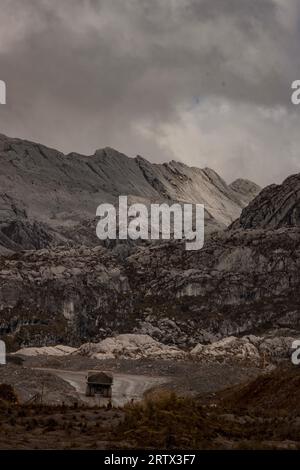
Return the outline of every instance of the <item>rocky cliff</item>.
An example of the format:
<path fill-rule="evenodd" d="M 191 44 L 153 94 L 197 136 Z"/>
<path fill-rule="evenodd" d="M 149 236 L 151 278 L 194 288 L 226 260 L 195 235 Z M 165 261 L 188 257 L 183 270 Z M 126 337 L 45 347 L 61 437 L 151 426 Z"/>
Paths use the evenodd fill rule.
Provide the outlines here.
<path fill-rule="evenodd" d="M 135 332 L 149 335 L 163 343 L 189 347 L 201 343 L 208 343 L 227 336 L 265 333 L 275 329 L 286 329 L 288 333 L 300 331 L 299 298 L 300 280 L 299 273 L 300 261 L 299 228 L 264 231 L 260 230 L 222 232 L 211 236 L 202 250 L 195 252 L 186 252 L 182 243 L 162 243 L 155 246 L 140 246 L 124 256 L 117 251 L 101 247 L 59 248 L 28 251 L 0 258 L 0 309 L 1 313 L 0 332 L 15 347 L 30 345 L 59 344 L 79 345 L 90 340 L 97 341 L 114 334 Z"/>
<path fill-rule="evenodd" d="M 284 331 L 288 336 L 297 334 L 300 329 L 300 307 L 299 302 L 300 230 L 298 225 L 299 175 L 288 178 L 281 186 L 273 185 L 263 190 L 228 229 L 207 236 L 203 250 L 188 253 L 181 242 L 162 242 L 141 245 L 95 246 L 96 242 L 89 244 L 89 236 L 94 230 L 92 217 L 95 205 L 105 197 L 113 199 L 121 192 L 148 200 L 190 200 L 198 202 L 205 197 L 213 216 L 228 222 L 241 203 L 238 194 L 257 191 L 251 183 L 243 181 L 233 183 L 231 189 L 211 169 L 199 170 L 172 162 L 166 165 L 153 165 L 140 157 L 132 159 L 108 149 L 96 152 L 93 157 L 84 157 L 74 154 L 66 156 L 40 146 L 25 142 L 2 138 L 1 169 L 2 210 L 0 272 L 0 335 L 6 338 L 10 348 L 62 344 L 77 346 L 90 340 L 97 342 L 109 336 L 125 333 L 146 334 L 164 344 L 175 344 L 184 350 L 200 344 L 207 344 L 231 335 L 238 336 Z M 73 227 L 73 238 L 70 243 L 69 227 Z M 82 213 L 89 221 L 80 221 Z M 19 251 L 24 246 L 28 251 Z"/>
<path fill-rule="evenodd" d="M 98 149 L 91 157 L 74 153 L 67 155 L 39 144 L 0 135 L 0 246 L 10 250 L 27 249 L 36 249 L 64 243 L 73 243 L 77 233 L 94 219 L 98 205 L 103 202 L 116 203 L 118 195 L 127 195 L 133 199 L 142 198 L 144 203 L 157 202 L 187 202 L 204 204 L 206 211 L 206 229 L 214 229 L 227 226 L 239 216 L 243 207 L 255 194 L 254 185 L 244 188 L 243 193 L 227 185 L 224 180 L 211 169 L 192 168 L 177 161 L 163 164 L 153 164 L 141 157 L 131 158 L 111 148 Z M 78 242 L 95 244 L 95 225 L 90 227 L 89 240 L 85 239 Z"/>
<path fill-rule="evenodd" d="M 236 228 L 251 229 L 256 228 L 266 229 L 270 228 L 276 229 L 282 227 L 300 227 L 300 173 L 287 178 L 281 185 L 271 185 L 262 190 L 258 196 L 250 202 L 248 206 L 243 210 L 240 218 L 231 227 Z"/>

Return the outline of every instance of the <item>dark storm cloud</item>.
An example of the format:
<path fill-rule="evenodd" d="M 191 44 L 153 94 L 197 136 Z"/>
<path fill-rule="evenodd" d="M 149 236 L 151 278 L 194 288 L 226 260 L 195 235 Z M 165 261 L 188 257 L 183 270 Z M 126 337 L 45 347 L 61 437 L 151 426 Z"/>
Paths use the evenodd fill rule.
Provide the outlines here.
<path fill-rule="evenodd" d="M 176 158 L 199 166 L 210 165 L 230 179 L 243 173 L 263 182 L 282 177 L 300 168 L 295 153 L 295 130 L 299 113 L 290 106 L 290 83 L 300 75 L 300 62 L 296 51 L 299 41 L 299 8 L 296 0 L 100 0 L 4 0 L 1 5 L 0 28 L 0 78 L 6 80 L 8 89 L 8 105 L 0 110 L 1 132 L 41 141 L 67 152 L 73 150 L 88 153 L 101 146 L 112 145 L 132 155 L 139 153 L 154 161 Z M 279 155 L 278 130 L 286 132 L 281 140 L 290 144 L 286 157 Z M 262 151 L 268 163 L 261 173 L 255 174 Z M 271 160 L 273 171 L 267 175 Z"/>

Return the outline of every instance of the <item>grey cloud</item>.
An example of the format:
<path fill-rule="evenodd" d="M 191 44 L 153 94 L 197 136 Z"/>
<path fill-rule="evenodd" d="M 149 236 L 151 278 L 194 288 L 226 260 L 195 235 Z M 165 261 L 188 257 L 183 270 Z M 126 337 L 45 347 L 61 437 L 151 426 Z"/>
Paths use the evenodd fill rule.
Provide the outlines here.
<path fill-rule="evenodd" d="M 278 138 L 278 123 L 267 117 L 261 118 L 260 107 L 272 110 L 281 107 L 298 119 L 297 112 L 290 105 L 290 85 L 300 72 L 300 59 L 295 53 L 300 37 L 297 21 L 291 21 L 300 13 L 294 0 L 164 0 L 25 0 L 3 0 L 0 22 L 0 62 L 1 78 L 6 80 L 8 88 L 8 106 L 0 110 L 1 132 L 44 142 L 67 152 L 74 150 L 88 154 L 100 146 L 111 145 L 131 155 L 143 154 L 154 162 L 174 158 L 203 165 L 207 163 L 207 152 L 214 149 L 208 136 L 213 133 L 214 121 L 218 123 L 219 135 L 214 138 L 224 140 L 224 151 L 211 156 L 215 169 L 231 180 L 243 171 L 250 173 L 261 183 L 286 176 L 288 171 L 297 170 L 297 163 L 283 167 L 282 159 L 270 141 Z M 209 100 L 229 103 L 231 107 L 232 128 L 236 127 L 236 132 L 244 136 L 244 149 L 240 138 L 238 148 L 226 122 L 216 113 L 214 105 L 208 106 Z M 189 132 L 182 120 L 188 112 L 191 127 L 199 125 L 202 157 L 198 148 L 192 148 L 189 141 Z M 269 147 L 273 174 L 266 174 L 269 164 L 256 175 L 256 162 Z M 251 119 L 265 127 L 265 135 L 250 136 L 255 126 L 250 125 Z M 184 151 L 180 151 L 171 143 L 176 141 L 179 133 Z M 249 113 L 249 119 L 241 125 L 240 112 Z M 293 124 L 290 134 L 294 149 L 296 137 Z M 251 137 L 257 144 L 250 150 Z M 286 121 L 290 118 L 284 113 L 281 119 Z M 211 132 L 202 129 L 210 124 Z M 284 138 L 289 142 L 289 129 Z"/>

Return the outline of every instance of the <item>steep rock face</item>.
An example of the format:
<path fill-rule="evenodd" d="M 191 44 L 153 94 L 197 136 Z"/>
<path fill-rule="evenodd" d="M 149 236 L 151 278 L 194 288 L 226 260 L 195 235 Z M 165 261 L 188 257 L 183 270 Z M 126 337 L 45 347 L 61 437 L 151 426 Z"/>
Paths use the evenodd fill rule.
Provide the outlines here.
<path fill-rule="evenodd" d="M 112 331 L 117 330 L 125 317 L 128 328 L 132 328 L 131 312 L 132 304 L 128 282 L 113 257 L 102 247 L 91 249 L 82 248 L 65 250 L 64 249 L 31 251 L 13 255 L 8 258 L 0 259 L 0 336 L 6 335 L 9 343 L 10 338 L 21 345 L 30 344 L 41 347 L 47 344 L 70 343 L 78 345 L 83 341 L 92 338 L 98 339 Z"/>
<path fill-rule="evenodd" d="M 299 330 L 300 322 L 299 296 L 300 280 L 299 272 L 300 258 L 300 233 L 296 228 L 276 231 L 239 231 L 216 234 L 209 239 L 202 250 L 191 253 L 183 252 L 179 245 L 169 245 L 147 251 L 141 249 L 129 258 L 132 270 L 139 273 L 138 291 L 144 297 L 140 301 L 149 309 L 145 321 L 157 327 L 159 322 L 155 317 L 172 319 L 175 326 L 170 328 L 170 337 L 183 339 L 182 330 L 186 332 L 186 339 L 208 332 L 216 337 L 252 333 L 260 329 L 265 330 L 271 327 L 287 327 Z M 181 335 L 176 333 L 176 325 L 181 331 Z M 194 333 L 189 332 L 194 329 Z"/>
<path fill-rule="evenodd" d="M 49 231 L 49 236 L 38 236 L 36 241 L 26 235 L 22 247 L 26 249 L 52 246 L 56 242 L 52 240 L 54 230 L 58 236 L 63 235 L 70 243 L 74 240 L 66 232 L 73 232 L 95 219 L 96 209 L 100 203 L 106 202 L 115 204 L 119 195 L 126 195 L 135 198 L 142 198 L 146 202 L 180 202 L 201 203 L 205 205 L 207 227 L 218 228 L 227 226 L 240 215 L 242 209 L 245 205 L 245 197 L 232 189 L 212 170 L 208 169 L 191 168 L 181 163 L 173 161 L 165 164 L 153 164 L 141 157 L 131 158 L 111 148 L 98 149 L 93 156 L 85 156 L 74 153 L 66 155 L 42 145 L 19 139 L 12 139 L 0 134 L 0 222 L 14 221 L 15 224 L 42 224 L 44 231 Z M 17 250 L 19 243 L 11 236 L 12 244 L 0 234 L 0 245 L 8 249 Z M 95 226 L 90 227 L 94 235 Z"/>
<path fill-rule="evenodd" d="M 189 348 L 199 343 L 209 343 L 227 336 L 254 334 L 280 328 L 300 331 L 299 269 L 300 265 L 300 234 L 298 228 L 273 231 L 249 231 L 221 232 L 210 237 L 201 251 L 186 252 L 183 243 L 163 243 L 152 246 L 137 246 L 129 255 L 121 256 L 113 250 L 102 248 L 79 248 L 30 251 L 0 258 L 0 307 L 1 313 L 0 334 L 16 347 L 22 347 L 26 345 L 67 344 L 76 346 L 89 341 L 98 342 L 105 337 L 123 333 L 146 334 L 161 342 Z"/>
<path fill-rule="evenodd" d="M 177 201 L 195 203 L 202 203 L 210 215 L 214 217 L 218 222 L 225 226 L 229 224 L 234 218 L 240 214 L 241 208 L 245 205 L 240 196 L 230 188 L 218 174 L 209 168 L 201 169 L 193 167 L 189 167 L 183 163 L 172 161 L 166 164 L 158 164 L 154 165 L 138 156 L 136 160 L 144 175 L 146 180 L 152 185 L 161 196 L 170 200 Z"/>
<path fill-rule="evenodd" d="M 40 249 L 46 246 L 49 246 L 54 244 L 67 242 L 67 239 L 64 238 L 44 224 L 35 221 L 31 222 L 24 219 L 7 219 L 9 220 L 0 221 L 0 245 L 12 251 L 25 250 Z"/>
<path fill-rule="evenodd" d="M 231 225 L 233 229 L 240 228 L 247 229 L 260 228 L 264 229 L 277 228 L 289 226 L 300 226 L 300 173 L 287 178 L 281 185 L 271 185 L 262 190 L 258 196 L 243 210 L 239 219 Z"/>

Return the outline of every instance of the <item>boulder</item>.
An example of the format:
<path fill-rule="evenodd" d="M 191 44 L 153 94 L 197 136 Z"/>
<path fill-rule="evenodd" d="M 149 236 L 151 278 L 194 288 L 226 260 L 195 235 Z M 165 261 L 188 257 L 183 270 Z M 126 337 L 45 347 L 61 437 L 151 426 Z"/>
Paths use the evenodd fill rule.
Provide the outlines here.
<path fill-rule="evenodd" d="M 258 365 L 261 361 L 261 357 L 257 348 L 245 338 L 239 338 L 232 336 L 219 340 L 209 345 L 205 345 L 199 344 L 190 351 L 190 354 L 199 360 L 206 362 L 216 361 L 220 362 L 224 362 L 229 360 L 250 362 Z"/>
<path fill-rule="evenodd" d="M 110 359 L 117 358 L 140 359 L 144 358 L 159 359 L 182 359 L 186 356 L 185 352 L 174 346 L 165 345 L 155 340 L 148 335 L 136 334 L 122 334 L 115 337 L 107 338 L 98 343 L 86 343 L 79 348 L 78 353 L 87 356 L 98 359 Z"/>

